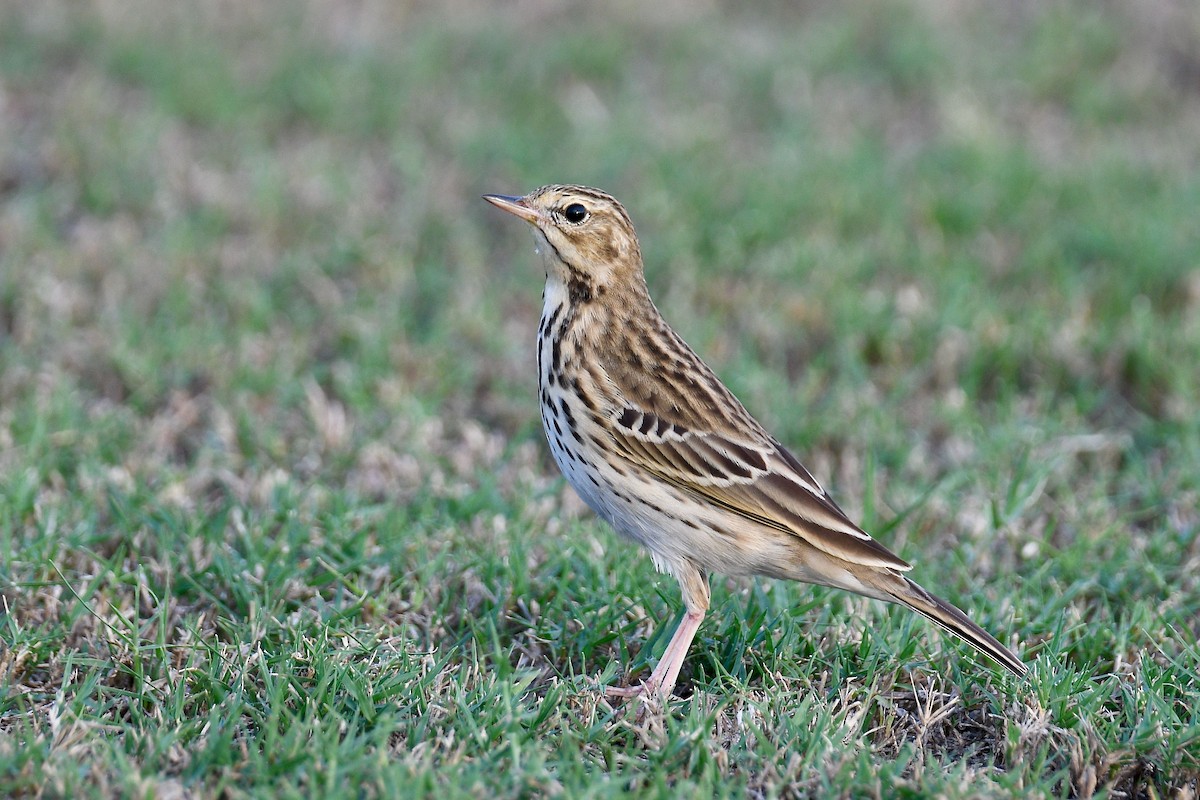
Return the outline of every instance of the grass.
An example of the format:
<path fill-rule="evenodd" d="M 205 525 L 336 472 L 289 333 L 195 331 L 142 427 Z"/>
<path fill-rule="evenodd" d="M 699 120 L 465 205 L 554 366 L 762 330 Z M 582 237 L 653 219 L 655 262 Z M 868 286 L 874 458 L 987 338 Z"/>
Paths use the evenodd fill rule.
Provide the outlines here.
<path fill-rule="evenodd" d="M 623 795 L 1195 797 L 1200 771 L 1200 231 L 1199 17 L 1183 3 L 960 6 L 898 2 L 696 10 L 668 6 L 643 19 L 595 4 L 558 7 L 363 3 L 0 4 L 0 796 L 50 797 Z M 916 578 L 965 608 L 1034 664 L 1027 684 L 1007 679 L 912 614 L 811 586 L 721 579 L 671 707 L 641 721 L 596 691 L 652 666 L 679 612 L 677 589 L 586 512 L 554 473 L 537 429 L 532 348 L 541 288 L 526 234 L 477 198 L 566 180 L 603 186 L 625 200 L 642 234 L 651 288 L 668 318 L 864 525 L 916 565 Z"/>

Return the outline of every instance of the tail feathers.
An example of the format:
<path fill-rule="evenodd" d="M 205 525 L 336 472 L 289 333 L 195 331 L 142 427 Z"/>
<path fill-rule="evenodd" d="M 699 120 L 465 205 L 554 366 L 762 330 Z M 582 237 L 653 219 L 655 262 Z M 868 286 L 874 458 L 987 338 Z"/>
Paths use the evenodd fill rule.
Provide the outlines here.
<path fill-rule="evenodd" d="M 890 581 L 883 588 L 897 602 L 914 610 L 963 640 L 1017 676 L 1024 676 L 1027 671 L 1026 665 L 1004 645 L 968 618 L 965 613 L 950 603 L 930 593 L 910 579 L 894 574 L 895 583 Z M 902 587 L 895 584 L 903 583 Z"/>

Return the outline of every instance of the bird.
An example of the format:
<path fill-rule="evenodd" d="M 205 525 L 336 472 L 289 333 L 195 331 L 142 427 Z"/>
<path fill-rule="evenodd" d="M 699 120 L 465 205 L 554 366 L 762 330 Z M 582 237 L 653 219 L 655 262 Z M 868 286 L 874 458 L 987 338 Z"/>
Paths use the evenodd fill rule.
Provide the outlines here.
<path fill-rule="evenodd" d="M 951 632 L 1018 677 L 1028 669 L 1018 657 L 954 606 L 905 576 L 912 566 L 855 524 L 803 464 L 758 422 L 665 320 L 650 297 L 638 237 L 626 209 L 609 193 L 578 185 L 547 185 L 523 196 L 485 194 L 483 200 L 531 224 L 545 279 L 536 349 L 542 423 L 554 461 L 580 498 L 618 533 L 648 549 L 656 569 L 678 581 L 685 610 L 659 662 L 641 685 L 607 688 L 609 695 L 670 698 L 689 648 L 710 605 L 709 575 L 762 576 L 833 587 L 909 608 Z"/>

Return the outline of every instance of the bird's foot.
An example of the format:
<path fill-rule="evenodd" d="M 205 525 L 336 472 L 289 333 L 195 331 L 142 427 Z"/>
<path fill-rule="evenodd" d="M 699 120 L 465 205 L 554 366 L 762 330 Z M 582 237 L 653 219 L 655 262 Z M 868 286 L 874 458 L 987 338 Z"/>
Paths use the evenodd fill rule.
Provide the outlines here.
<path fill-rule="evenodd" d="M 642 696 L 658 696 L 658 686 L 650 686 L 649 682 L 643 682 L 635 685 L 625 687 L 611 686 L 607 686 L 603 689 L 605 696 L 623 698 L 627 699 Z"/>

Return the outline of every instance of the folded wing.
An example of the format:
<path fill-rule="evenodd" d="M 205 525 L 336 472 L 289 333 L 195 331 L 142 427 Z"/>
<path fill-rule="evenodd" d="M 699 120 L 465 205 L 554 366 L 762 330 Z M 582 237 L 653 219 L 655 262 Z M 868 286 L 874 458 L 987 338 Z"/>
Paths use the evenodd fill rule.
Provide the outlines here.
<path fill-rule="evenodd" d="M 692 414 L 690 428 L 667 418 L 662 412 L 654 413 L 628 405 L 618 410 L 611 428 L 617 450 L 637 466 L 669 484 L 751 520 L 802 538 L 806 543 L 845 561 L 905 571 L 911 566 L 884 547 L 853 523 L 797 459 L 764 431 L 755 436 L 735 435 L 731 431 L 697 430 Z"/>

